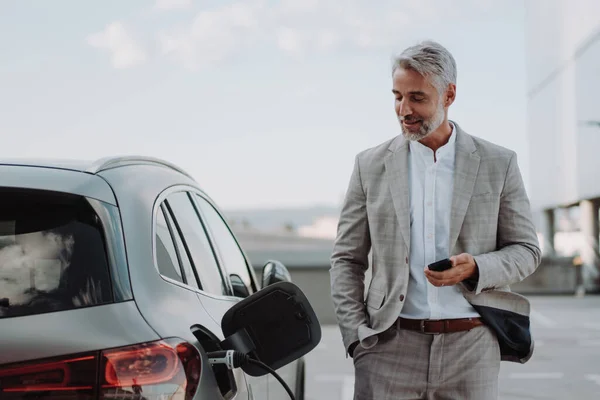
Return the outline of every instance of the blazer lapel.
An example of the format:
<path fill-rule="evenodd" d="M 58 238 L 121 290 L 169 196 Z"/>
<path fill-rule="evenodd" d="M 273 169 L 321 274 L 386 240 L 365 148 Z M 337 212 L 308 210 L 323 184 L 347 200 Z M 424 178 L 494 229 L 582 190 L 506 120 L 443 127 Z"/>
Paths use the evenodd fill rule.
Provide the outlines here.
<path fill-rule="evenodd" d="M 453 194 L 450 227 L 450 251 L 452 252 L 458 238 L 473 191 L 480 163 L 480 157 L 471 137 L 463 131 L 457 124 L 453 122 L 457 130 L 455 164 Z"/>
<path fill-rule="evenodd" d="M 410 250 L 410 204 L 408 152 L 408 143 L 402 136 L 398 136 L 398 138 L 392 142 L 389 148 L 389 153 L 385 160 L 385 171 L 397 217 L 399 222 L 401 234 L 404 240 L 406 247 Z"/>

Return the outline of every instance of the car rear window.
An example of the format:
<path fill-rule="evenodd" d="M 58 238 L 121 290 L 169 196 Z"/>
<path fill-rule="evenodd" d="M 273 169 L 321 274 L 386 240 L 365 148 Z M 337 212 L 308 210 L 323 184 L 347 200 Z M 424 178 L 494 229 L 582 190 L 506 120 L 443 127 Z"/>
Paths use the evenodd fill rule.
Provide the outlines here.
<path fill-rule="evenodd" d="M 36 191 L 21 191 L 0 189 L 0 318 L 14 317 L 68 310 L 112 302 L 112 288 L 101 221 L 85 198 L 78 196 Z"/>

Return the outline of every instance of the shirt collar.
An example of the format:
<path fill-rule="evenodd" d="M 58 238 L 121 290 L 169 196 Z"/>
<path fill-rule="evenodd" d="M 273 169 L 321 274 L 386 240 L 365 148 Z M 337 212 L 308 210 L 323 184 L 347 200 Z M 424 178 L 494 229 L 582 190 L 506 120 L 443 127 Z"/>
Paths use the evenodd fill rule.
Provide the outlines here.
<path fill-rule="evenodd" d="M 436 158 L 438 161 L 443 157 L 448 154 L 452 153 L 455 149 L 456 139 L 456 126 L 449 120 L 452 130 L 451 135 L 449 138 L 448 142 L 438 149 L 436 153 Z M 409 147 L 418 154 L 423 157 L 430 157 L 432 152 L 430 148 L 424 145 L 417 141 L 409 141 Z"/>

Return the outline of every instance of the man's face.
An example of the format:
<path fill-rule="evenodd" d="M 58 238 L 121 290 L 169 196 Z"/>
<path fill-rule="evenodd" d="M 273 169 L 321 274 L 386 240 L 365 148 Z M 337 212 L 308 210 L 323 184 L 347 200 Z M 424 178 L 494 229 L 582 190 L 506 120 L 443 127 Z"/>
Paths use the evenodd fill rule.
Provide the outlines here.
<path fill-rule="evenodd" d="M 421 75 L 417 72 L 409 69 L 397 68 L 393 75 L 393 93 L 395 97 L 395 110 L 402 128 L 404 137 L 409 140 L 420 140 L 436 130 L 445 121 L 445 112 L 444 103 L 436 88 L 431 84 L 429 80 Z"/>

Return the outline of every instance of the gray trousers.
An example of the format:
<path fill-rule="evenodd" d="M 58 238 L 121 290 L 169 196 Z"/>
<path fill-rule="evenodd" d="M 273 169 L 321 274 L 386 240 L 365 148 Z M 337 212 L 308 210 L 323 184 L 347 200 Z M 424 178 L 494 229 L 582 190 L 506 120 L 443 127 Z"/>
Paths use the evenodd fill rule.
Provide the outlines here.
<path fill-rule="evenodd" d="M 445 400 L 496 400 L 498 395 L 498 378 L 500 367 L 500 351 L 495 334 L 486 326 L 477 327 L 469 331 L 434 335 L 399 329 L 394 326 L 379 336 L 379 341 L 373 348 L 365 349 L 359 344 L 354 351 L 355 381 L 355 389 L 354 400 L 402 400 L 406 399 Z"/>

